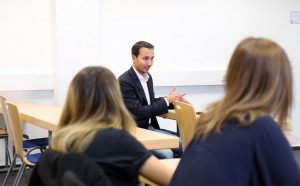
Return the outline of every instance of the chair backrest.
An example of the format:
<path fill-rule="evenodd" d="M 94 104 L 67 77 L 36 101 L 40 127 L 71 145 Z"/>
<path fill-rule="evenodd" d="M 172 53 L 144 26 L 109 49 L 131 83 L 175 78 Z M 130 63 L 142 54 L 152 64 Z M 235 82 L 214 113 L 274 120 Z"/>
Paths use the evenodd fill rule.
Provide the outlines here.
<path fill-rule="evenodd" d="M 175 110 L 176 114 L 176 118 L 178 125 L 181 138 L 182 142 L 183 150 L 185 150 L 185 149 L 193 137 L 194 133 L 194 130 L 197 118 L 196 113 L 196 112 L 193 106 L 189 104 L 177 101 L 173 103 L 174 105 Z"/>
<path fill-rule="evenodd" d="M 5 125 L 8 135 L 9 140 L 11 144 L 14 144 L 14 142 L 12 134 L 11 128 L 8 117 L 7 109 L 5 101 L 7 101 L 7 98 L 2 95 L 0 95 L 0 105 L 2 109 L 2 111 L 4 118 Z"/>
<path fill-rule="evenodd" d="M 6 101 L 5 103 L 7 108 L 7 114 L 9 122 L 12 135 L 13 136 L 14 144 L 16 151 L 16 152 L 20 159 L 24 160 L 23 147 L 23 135 L 22 124 L 19 112 L 17 106 L 13 104 Z"/>

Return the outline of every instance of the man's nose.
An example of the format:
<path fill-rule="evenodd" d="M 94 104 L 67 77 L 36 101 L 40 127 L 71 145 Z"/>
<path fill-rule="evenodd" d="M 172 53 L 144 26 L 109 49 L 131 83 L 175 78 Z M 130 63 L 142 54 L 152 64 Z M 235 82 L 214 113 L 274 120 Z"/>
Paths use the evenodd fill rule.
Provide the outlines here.
<path fill-rule="evenodd" d="M 151 59 L 147 61 L 147 65 L 150 66 L 152 66 L 153 62 L 153 59 Z"/>

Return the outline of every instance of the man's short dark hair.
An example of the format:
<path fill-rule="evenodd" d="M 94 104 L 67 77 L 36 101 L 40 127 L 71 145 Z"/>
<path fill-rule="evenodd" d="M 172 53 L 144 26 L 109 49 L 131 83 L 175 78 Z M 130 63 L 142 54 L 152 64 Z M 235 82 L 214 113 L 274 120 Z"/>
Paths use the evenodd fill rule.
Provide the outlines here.
<path fill-rule="evenodd" d="M 140 48 L 143 48 L 154 49 L 154 47 L 151 43 L 144 41 L 139 41 L 132 46 L 131 54 L 132 54 L 137 57 L 138 57 Z"/>

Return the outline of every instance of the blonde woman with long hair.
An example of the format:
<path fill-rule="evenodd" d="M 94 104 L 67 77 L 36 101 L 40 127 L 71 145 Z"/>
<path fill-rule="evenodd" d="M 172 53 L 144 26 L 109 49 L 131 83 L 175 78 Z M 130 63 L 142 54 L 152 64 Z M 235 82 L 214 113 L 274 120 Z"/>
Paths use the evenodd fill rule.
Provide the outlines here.
<path fill-rule="evenodd" d="M 83 68 L 73 79 L 69 88 L 66 101 L 59 124 L 58 130 L 55 135 L 52 141 L 52 149 L 61 153 L 76 152 L 84 153 L 95 161 L 104 171 L 110 179 L 113 185 L 139 185 L 139 175 L 142 175 L 150 180 L 162 185 L 168 185 L 173 173 L 155 157 L 139 142 L 131 135 L 135 132 L 136 124 L 124 105 L 121 94 L 119 84 L 112 72 L 105 67 L 95 66 Z"/>
<path fill-rule="evenodd" d="M 230 186 L 239 185 L 271 186 L 282 185 L 292 186 L 300 185 L 300 173 L 291 148 L 281 130 L 286 128 L 286 123 L 292 102 L 292 72 L 290 63 L 285 52 L 278 44 L 271 40 L 264 38 L 246 38 L 238 44 L 232 55 L 227 71 L 225 81 L 225 94 L 224 98 L 208 106 L 207 111 L 199 117 L 196 125 L 194 138 L 187 148 L 175 173 L 170 185 L 174 186 L 189 185 L 204 185 L 209 186 L 232 185 Z"/>

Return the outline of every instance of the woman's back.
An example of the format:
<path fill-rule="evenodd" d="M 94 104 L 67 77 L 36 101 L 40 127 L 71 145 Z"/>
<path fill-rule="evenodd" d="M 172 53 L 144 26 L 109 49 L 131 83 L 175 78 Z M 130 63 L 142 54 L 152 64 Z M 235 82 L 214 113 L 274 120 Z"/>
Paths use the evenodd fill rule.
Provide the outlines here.
<path fill-rule="evenodd" d="M 265 116 L 257 118 L 249 127 L 242 127 L 236 122 L 227 122 L 222 125 L 221 133 L 211 133 L 203 140 L 200 138 L 192 142 L 188 147 L 175 173 L 171 182 L 171 186 L 180 185 L 207 185 L 211 186 L 228 185 L 262 185 L 266 186 L 283 185 L 300 185 L 300 172 L 293 156 L 292 150 L 276 122 L 271 117 Z"/>
<path fill-rule="evenodd" d="M 144 163 L 152 154 L 140 143 L 132 136 L 128 132 L 112 128 L 107 128 L 99 131 L 84 153 L 93 159 L 96 163 L 100 165 L 113 184 L 114 185 L 139 185 L 139 171 L 141 167 Z"/>

